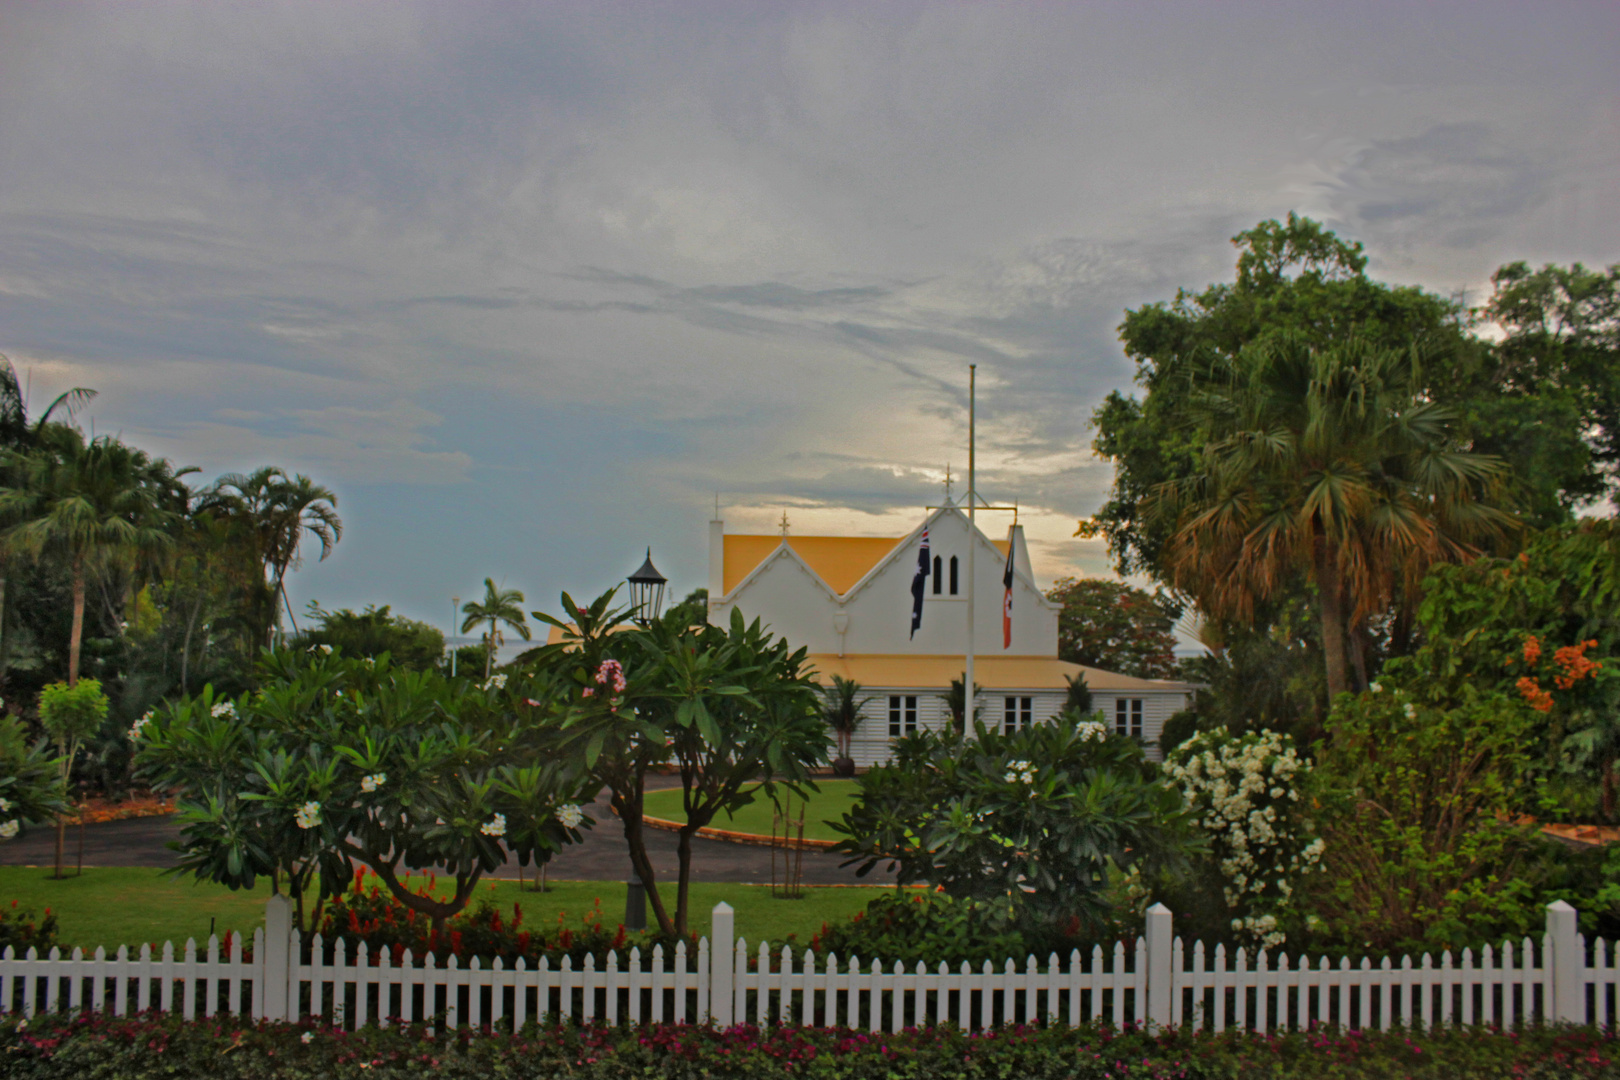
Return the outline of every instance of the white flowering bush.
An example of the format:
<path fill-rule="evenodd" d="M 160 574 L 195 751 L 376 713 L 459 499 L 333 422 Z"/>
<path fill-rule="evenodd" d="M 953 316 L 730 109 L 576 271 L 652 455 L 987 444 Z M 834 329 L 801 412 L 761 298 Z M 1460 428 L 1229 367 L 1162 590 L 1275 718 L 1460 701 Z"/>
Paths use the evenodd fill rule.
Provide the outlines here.
<path fill-rule="evenodd" d="M 1222 728 L 1200 734 L 1175 748 L 1164 767 L 1166 775 L 1180 787 L 1184 799 L 1206 837 L 1236 937 L 1252 944 L 1275 948 L 1287 940 L 1279 918 L 1290 902 L 1299 878 L 1317 869 L 1325 847 L 1306 814 L 1307 804 L 1299 788 L 1309 771 L 1286 736 L 1272 731 L 1255 731 L 1237 737 Z"/>

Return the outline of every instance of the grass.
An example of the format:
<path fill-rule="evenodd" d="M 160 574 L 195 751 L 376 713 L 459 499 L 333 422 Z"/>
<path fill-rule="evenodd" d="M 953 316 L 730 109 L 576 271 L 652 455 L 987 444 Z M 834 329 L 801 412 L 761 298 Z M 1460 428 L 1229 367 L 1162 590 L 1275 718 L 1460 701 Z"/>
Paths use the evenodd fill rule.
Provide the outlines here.
<path fill-rule="evenodd" d="M 845 838 L 825 823 L 827 819 L 838 820 L 854 805 L 858 796 L 858 786 L 856 780 L 821 780 L 816 782 L 820 791 L 812 794 L 804 815 L 806 839 L 840 840 Z M 710 825 L 716 828 L 770 836 L 776 807 L 769 799 L 761 795 L 731 816 L 720 814 Z M 644 814 L 681 822 L 685 819 L 680 788 L 649 792 L 645 795 Z M 801 804 L 796 798 L 790 812 L 796 822 Z"/>
<path fill-rule="evenodd" d="M 204 943 L 212 925 L 222 936 L 228 929 L 250 934 L 262 924 L 269 884 L 262 882 L 256 890 L 233 892 L 223 887 L 170 877 L 150 868 L 88 868 L 82 876 L 53 881 L 48 868 L 0 867 L 0 903 L 16 902 L 42 916 L 48 907 L 59 917 L 62 946 L 107 947 L 173 940 L 178 947 L 189 937 Z M 779 941 L 794 933 L 804 943 L 826 922 L 844 921 L 885 889 L 881 887 L 806 887 L 804 899 L 774 899 L 769 887 L 714 883 L 692 884 L 690 930 L 709 935 L 712 908 L 723 899 L 735 908 L 737 933 L 751 941 Z M 487 899 L 504 908 L 520 902 L 529 923 L 554 921 L 560 914 L 571 924 L 600 902 L 601 920 L 610 927 L 623 920 L 625 885 L 618 881 L 552 881 L 543 895 L 504 879 L 481 884 L 474 902 Z M 674 884 L 665 882 L 659 888 L 673 914 Z"/>

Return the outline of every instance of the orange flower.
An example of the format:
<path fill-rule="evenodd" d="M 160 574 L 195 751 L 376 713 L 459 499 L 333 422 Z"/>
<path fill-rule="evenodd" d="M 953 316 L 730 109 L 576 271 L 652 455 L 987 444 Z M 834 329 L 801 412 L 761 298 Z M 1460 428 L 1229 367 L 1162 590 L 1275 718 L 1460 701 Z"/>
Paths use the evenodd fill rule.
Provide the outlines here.
<path fill-rule="evenodd" d="M 1524 661 L 1527 665 L 1534 666 L 1539 662 L 1542 650 L 1540 642 L 1533 634 L 1525 639 L 1523 650 Z"/>
<path fill-rule="evenodd" d="M 1524 676 L 1517 681 L 1516 685 L 1524 699 L 1535 709 L 1545 713 L 1551 711 L 1553 703 L 1551 692 L 1541 688 L 1537 680 L 1530 676 Z"/>
<path fill-rule="evenodd" d="M 1555 651 L 1554 660 L 1564 671 L 1553 680 L 1559 689 L 1570 689 L 1577 681 L 1588 676 L 1603 665 L 1599 662 L 1590 660 L 1584 655 L 1586 650 L 1597 645 L 1596 640 L 1588 640 L 1577 645 L 1562 647 Z"/>

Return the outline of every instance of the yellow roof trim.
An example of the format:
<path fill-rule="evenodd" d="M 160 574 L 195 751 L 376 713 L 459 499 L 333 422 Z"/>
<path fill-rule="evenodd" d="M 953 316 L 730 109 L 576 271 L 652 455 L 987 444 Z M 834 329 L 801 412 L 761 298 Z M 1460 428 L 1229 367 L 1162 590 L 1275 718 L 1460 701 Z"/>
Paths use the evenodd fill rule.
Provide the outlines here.
<path fill-rule="evenodd" d="M 1007 689 L 1066 690 L 1069 679 L 1083 672 L 1090 690 L 1103 692 L 1138 691 L 1191 692 L 1191 685 L 1175 681 L 1144 679 L 1086 667 L 1052 658 L 1036 656 L 979 656 L 975 658 L 975 681 L 987 691 Z M 807 659 L 818 683 L 830 685 L 834 674 L 858 682 L 864 687 L 935 688 L 943 692 L 954 679 L 962 678 L 964 659 L 961 655 L 851 654 L 842 657 L 832 654 L 812 654 Z"/>

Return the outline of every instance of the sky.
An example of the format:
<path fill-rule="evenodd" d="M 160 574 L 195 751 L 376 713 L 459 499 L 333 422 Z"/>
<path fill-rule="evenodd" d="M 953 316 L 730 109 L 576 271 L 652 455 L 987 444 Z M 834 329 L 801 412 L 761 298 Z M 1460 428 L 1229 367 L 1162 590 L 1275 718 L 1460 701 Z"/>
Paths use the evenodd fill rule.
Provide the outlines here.
<path fill-rule="evenodd" d="M 729 532 L 776 531 L 902 536 L 967 468 L 967 365 L 978 364 L 978 490 L 991 502 L 1019 504 L 1038 579 L 1111 572 L 1102 543 L 1072 533 L 1103 501 L 1112 469 L 1091 452 L 1090 412 L 1133 377 L 1115 334 L 1125 310 L 1232 277 L 1234 233 L 1297 210 L 1366 245 L 1375 277 L 1481 300 L 1500 264 L 1620 260 L 1620 6 L 1611 2 L 1423 3 L 568 3 L 26 3 L 0 2 L 0 348 L 29 382 L 36 407 L 73 385 L 100 391 L 80 421 L 214 476 L 274 463 L 335 491 L 345 534 L 330 559 L 307 558 L 291 585 L 295 606 L 383 604 L 442 626 L 488 576 L 555 613 L 559 590 L 592 597 L 635 569 L 648 545 L 677 595 L 706 583 L 707 524 L 718 501 Z"/>

